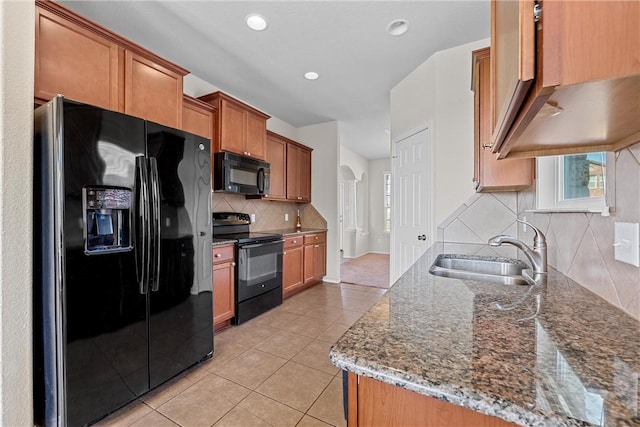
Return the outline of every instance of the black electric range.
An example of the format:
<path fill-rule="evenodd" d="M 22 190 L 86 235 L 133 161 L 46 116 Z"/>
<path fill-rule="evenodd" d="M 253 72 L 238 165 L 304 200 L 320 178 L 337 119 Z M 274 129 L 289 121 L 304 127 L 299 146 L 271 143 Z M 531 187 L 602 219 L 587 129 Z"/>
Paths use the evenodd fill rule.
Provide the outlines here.
<path fill-rule="evenodd" d="M 235 316 L 231 323 L 240 324 L 269 310 L 282 303 L 282 265 L 283 245 L 284 241 L 281 234 L 258 232 L 249 231 L 250 215 L 245 213 L 216 212 L 212 214 L 213 220 L 213 237 L 217 239 L 227 239 L 236 241 L 235 254 L 236 258 L 235 275 Z"/>

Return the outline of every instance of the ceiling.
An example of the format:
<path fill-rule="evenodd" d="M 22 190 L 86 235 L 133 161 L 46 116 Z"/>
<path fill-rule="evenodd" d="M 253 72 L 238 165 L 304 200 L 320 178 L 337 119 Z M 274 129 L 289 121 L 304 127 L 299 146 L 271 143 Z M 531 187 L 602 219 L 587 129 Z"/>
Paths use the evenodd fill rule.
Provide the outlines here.
<path fill-rule="evenodd" d="M 390 129 L 389 90 L 437 51 L 488 37 L 490 32 L 490 0 L 450 1 L 242 1 L 231 1 L 61 1 L 65 6 L 161 56 L 191 71 L 193 75 L 277 118 L 297 127 L 338 120 L 341 144 L 368 159 L 389 157 L 389 134 L 384 131 Z M 243 21 L 249 13 L 258 13 L 268 20 L 268 28 L 261 32 L 250 30 Z M 409 31 L 401 36 L 392 36 L 385 31 L 389 23 L 399 17 L 409 20 Z M 307 70 L 319 73 L 319 79 L 310 82 L 302 77 Z"/>

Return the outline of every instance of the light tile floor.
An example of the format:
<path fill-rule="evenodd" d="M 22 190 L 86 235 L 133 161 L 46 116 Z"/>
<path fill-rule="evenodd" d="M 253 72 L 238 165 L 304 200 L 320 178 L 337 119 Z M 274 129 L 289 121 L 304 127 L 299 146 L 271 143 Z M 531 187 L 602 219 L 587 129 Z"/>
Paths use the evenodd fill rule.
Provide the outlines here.
<path fill-rule="evenodd" d="M 342 402 L 342 379 L 340 370 L 330 363 L 328 353 L 331 346 L 361 315 L 375 304 L 386 290 L 344 283 L 339 285 L 322 283 L 284 301 L 282 305 L 240 326 L 231 327 L 215 336 L 213 358 L 189 370 L 101 421 L 98 426 L 252 426 L 345 426 Z"/>

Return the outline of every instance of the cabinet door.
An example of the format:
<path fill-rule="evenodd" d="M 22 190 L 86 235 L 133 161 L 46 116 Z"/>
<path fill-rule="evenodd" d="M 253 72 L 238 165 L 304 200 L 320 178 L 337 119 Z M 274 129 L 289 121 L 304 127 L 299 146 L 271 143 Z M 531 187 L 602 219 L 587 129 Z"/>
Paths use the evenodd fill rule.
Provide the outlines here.
<path fill-rule="evenodd" d="M 311 151 L 306 149 L 300 148 L 298 159 L 298 175 L 297 179 L 299 180 L 299 199 L 303 202 L 311 202 Z"/>
<path fill-rule="evenodd" d="M 266 144 L 266 160 L 270 165 L 270 193 L 268 196 L 269 199 L 275 199 L 282 200 L 286 199 L 286 193 L 287 151 L 287 143 L 272 134 L 268 134 Z"/>
<path fill-rule="evenodd" d="M 304 265 L 304 257 L 303 246 L 298 246 L 300 247 L 291 248 L 284 251 L 283 260 L 283 296 L 286 296 L 292 290 L 301 285 L 305 282 L 303 277 Z"/>
<path fill-rule="evenodd" d="M 224 262 L 226 263 L 214 264 L 213 269 L 213 320 L 214 326 L 220 323 L 230 319 L 234 316 L 234 268 L 232 262 Z"/>
<path fill-rule="evenodd" d="M 533 0 L 502 1 L 497 0 L 492 0 L 491 5 L 492 20 L 491 35 L 491 44 L 493 53 L 491 57 L 491 84 L 494 96 L 493 114 L 495 119 L 492 140 L 494 145 L 493 152 L 499 150 L 520 110 L 535 76 L 535 33 L 533 9 L 535 4 Z"/>
<path fill-rule="evenodd" d="M 182 96 L 183 80 L 182 76 L 131 51 L 125 51 L 125 113 L 171 127 L 178 128 L 182 127 Z"/>
<path fill-rule="evenodd" d="M 535 161 L 534 159 L 506 159 L 498 160 L 496 155 L 491 152 L 490 145 L 492 117 L 491 111 L 490 84 L 490 47 L 473 52 L 473 79 L 475 98 L 475 145 L 474 149 L 475 159 L 475 172 L 474 179 L 477 184 L 477 192 L 517 190 L 533 185 Z"/>
<path fill-rule="evenodd" d="M 59 93 L 71 99 L 112 110 L 118 110 L 118 76 L 119 64 L 118 45 L 84 27 L 36 6 L 36 16 L 35 97 L 46 102 Z"/>
<path fill-rule="evenodd" d="M 315 266 L 314 264 L 315 271 L 315 275 L 319 280 L 326 275 L 326 247 L 324 243 L 322 243 L 314 246 L 315 252 Z"/>
<path fill-rule="evenodd" d="M 210 105 L 185 95 L 183 99 L 182 128 L 184 130 L 191 133 L 202 136 L 211 140 L 213 133 L 213 119 L 214 107 Z"/>
<path fill-rule="evenodd" d="M 305 245 L 304 248 L 304 262 L 303 275 L 304 283 L 306 284 L 314 281 L 316 272 L 315 266 L 316 260 L 315 249 L 315 245 Z"/>
<path fill-rule="evenodd" d="M 300 150 L 298 146 L 291 144 L 287 144 L 287 164 L 286 168 L 287 172 L 286 193 L 288 200 L 298 200 L 300 183 L 298 179 L 298 174 L 299 154 Z"/>
<path fill-rule="evenodd" d="M 262 117 L 250 111 L 247 111 L 245 124 L 246 128 L 245 135 L 245 147 L 246 155 L 253 158 L 264 160 L 266 156 L 266 120 Z"/>
<path fill-rule="evenodd" d="M 221 107 L 219 112 L 220 118 L 219 122 L 220 130 L 220 150 L 232 152 L 241 155 L 245 155 L 244 143 L 245 135 L 245 109 L 224 99 L 220 103 Z"/>

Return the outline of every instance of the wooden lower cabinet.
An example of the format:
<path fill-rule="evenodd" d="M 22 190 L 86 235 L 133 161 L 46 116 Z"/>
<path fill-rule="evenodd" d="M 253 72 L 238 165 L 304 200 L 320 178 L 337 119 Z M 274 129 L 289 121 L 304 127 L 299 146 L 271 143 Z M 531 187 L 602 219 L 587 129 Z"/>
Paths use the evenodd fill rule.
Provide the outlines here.
<path fill-rule="evenodd" d="M 222 246 L 213 246 L 213 318 L 214 330 L 218 330 L 226 327 L 230 325 L 230 319 L 234 317 L 234 271 L 235 267 L 234 256 L 234 245 L 226 245 Z"/>
<path fill-rule="evenodd" d="M 305 284 L 322 282 L 322 278 L 326 273 L 326 232 L 322 233 L 308 234 L 304 236 L 304 280 Z"/>
<path fill-rule="evenodd" d="M 304 285 L 303 268 L 304 270 L 304 259 L 303 236 L 296 236 L 294 237 L 285 237 L 283 260 L 283 299 L 297 292 L 300 287 Z"/>
<path fill-rule="evenodd" d="M 515 424 L 465 408 L 379 381 L 349 372 L 348 377 L 348 427 L 365 426 L 392 426 L 453 427 L 513 427 Z"/>
<path fill-rule="evenodd" d="M 322 277 L 326 275 L 326 232 L 321 233 L 303 234 L 285 237 L 283 260 L 283 298 L 289 297 L 322 281 Z"/>

